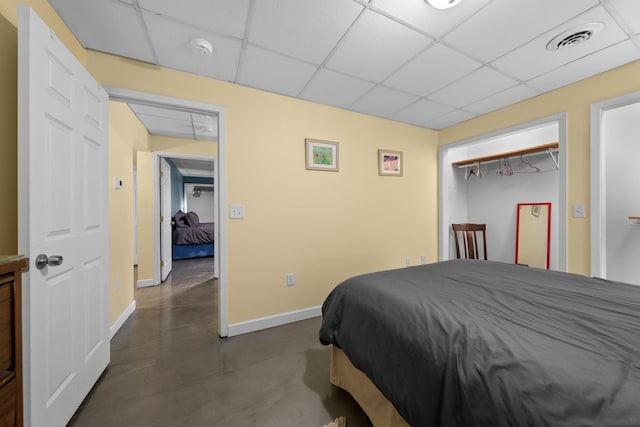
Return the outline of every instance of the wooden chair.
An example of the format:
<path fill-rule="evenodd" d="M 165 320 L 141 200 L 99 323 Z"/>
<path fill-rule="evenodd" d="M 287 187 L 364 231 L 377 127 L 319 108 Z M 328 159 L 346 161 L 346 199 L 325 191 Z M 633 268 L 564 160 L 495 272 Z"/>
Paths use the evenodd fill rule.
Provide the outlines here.
<path fill-rule="evenodd" d="M 461 258 L 470 259 L 481 259 L 478 243 L 478 233 L 482 234 L 481 238 L 482 242 L 484 260 L 487 260 L 486 231 L 486 224 L 472 224 L 467 223 L 463 224 L 452 224 L 455 238 L 456 257 L 459 259 Z M 461 257 L 460 242 L 462 242 L 464 249 L 463 257 Z"/>

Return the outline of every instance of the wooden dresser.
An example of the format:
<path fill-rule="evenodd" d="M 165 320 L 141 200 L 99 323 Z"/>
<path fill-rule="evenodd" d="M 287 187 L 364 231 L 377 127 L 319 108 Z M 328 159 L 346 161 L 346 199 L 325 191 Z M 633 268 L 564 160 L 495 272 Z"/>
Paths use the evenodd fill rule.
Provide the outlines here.
<path fill-rule="evenodd" d="M 21 317 L 21 283 L 22 271 L 28 267 L 28 259 L 21 257 L 0 257 L 0 427 L 22 426 L 22 340 Z"/>

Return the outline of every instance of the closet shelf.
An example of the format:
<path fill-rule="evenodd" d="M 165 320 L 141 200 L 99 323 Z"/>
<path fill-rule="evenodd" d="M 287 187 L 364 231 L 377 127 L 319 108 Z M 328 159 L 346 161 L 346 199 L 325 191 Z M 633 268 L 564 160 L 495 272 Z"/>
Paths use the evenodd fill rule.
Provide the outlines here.
<path fill-rule="evenodd" d="M 631 224 L 640 224 L 640 216 L 629 216 L 628 218 Z"/>
<path fill-rule="evenodd" d="M 517 150 L 469 159 L 453 162 L 452 165 L 463 167 L 468 167 L 473 166 L 479 163 L 486 163 L 500 160 L 505 158 L 543 153 L 549 153 L 558 167 L 557 160 L 553 157 L 552 153 L 557 151 L 560 143 L 556 142 L 551 143 L 519 150 Z"/>

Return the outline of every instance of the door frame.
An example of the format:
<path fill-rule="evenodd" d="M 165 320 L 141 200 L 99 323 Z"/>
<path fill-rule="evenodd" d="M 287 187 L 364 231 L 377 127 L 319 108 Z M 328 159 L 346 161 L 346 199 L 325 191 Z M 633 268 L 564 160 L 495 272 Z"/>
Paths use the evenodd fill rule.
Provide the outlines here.
<path fill-rule="evenodd" d="M 226 214 L 227 198 L 227 174 L 226 117 L 226 108 L 222 106 L 127 89 L 104 86 L 109 95 L 110 101 L 141 104 L 201 113 L 218 115 L 218 149 L 216 175 L 216 200 L 217 204 L 216 241 L 214 248 L 218 279 L 218 295 L 219 335 L 225 338 L 228 334 L 228 292 L 227 288 L 228 266 L 227 218 Z M 154 215 L 154 283 L 159 283 L 159 215 Z M 155 152 L 153 165 L 154 171 L 154 212 L 158 212 L 159 205 L 158 168 L 157 156 Z M 178 157 L 179 153 L 165 153 L 164 157 Z"/>
<path fill-rule="evenodd" d="M 611 110 L 640 102 L 640 91 L 592 104 L 591 109 L 591 145 L 590 149 L 591 167 L 590 173 L 591 219 L 590 229 L 591 233 L 591 268 L 590 275 L 596 277 L 607 278 L 606 207 L 606 142 L 602 135 L 603 129 L 602 124 L 604 113 Z"/>
<path fill-rule="evenodd" d="M 448 191 L 454 180 L 445 173 L 451 166 L 448 156 L 449 149 L 457 149 L 469 145 L 478 143 L 488 139 L 492 139 L 558 121 L 559 141 L 558 163 L 559 167 L 559 191 L 558 196 L 559 200 L 558 213 L 559 222 L 558 227 L 558 269 L 566 272 L 566 234 L 567 214 L 566 179 L 567 173 L 566 162 L 567 120 L 566 113 L 561 113 L 523 123 L 496 131 L 445 145 L 439 147 L 439 193 L 438 197 L 439 213 L 439 261 L 449 260 L 450 228 L 452 214 L 452 207 L 448 197 Z"/>
<path fill-rule="evenodd" d="M 153 163 L 152 172 L 154 200 L 153 208 L 154 214 L 154 268 L 153 285 L 158 285 L 162 282 L 161 267 L 161 254 L 160 250 L 161 242 L 161 225 L 159 219 L 161 213 L 160 196 L 161 192 L 159 163 L 161 158 L 169 159 L 171 158 L 190 159 L 205 160 L 213 162 L 214 166 L 214 186 L 219 179 L 217 158 L 209 156 L 174 152 L 156 151 L 152 153 L 153 155 Z M 218 224 L 220 216 L 218 202 L 214 192 L 214 237 L 218 240 L 219 230 Z M 219 279 L 220 260 L 217 241 L 214 245 L 214 275 Z"/>

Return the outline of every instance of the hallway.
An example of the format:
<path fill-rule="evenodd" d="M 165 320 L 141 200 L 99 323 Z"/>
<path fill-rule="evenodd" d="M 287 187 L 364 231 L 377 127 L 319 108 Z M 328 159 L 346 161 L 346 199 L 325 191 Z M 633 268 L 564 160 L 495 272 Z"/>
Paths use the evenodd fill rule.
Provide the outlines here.
<path fill-rule="evenodd" d="M 173 272 L 161 286 L 135 289 L 137 309 L 111 341 L 111 363 L 69 423 L 73 426 L 221 426 L 229 427 L 270 426 L 320 427 L 338 416 L 346 415 L 349 427 L 370 427 L 370 422 L 349 394 L 331 385 L 328 380 L 330 349 L 321 345 L 318 340 L 319 318 L 304 321 L 230 338 L 222 339 L 217 336 L 217 294 L 211 257 L 189 260 L 174 261 Z"/>

